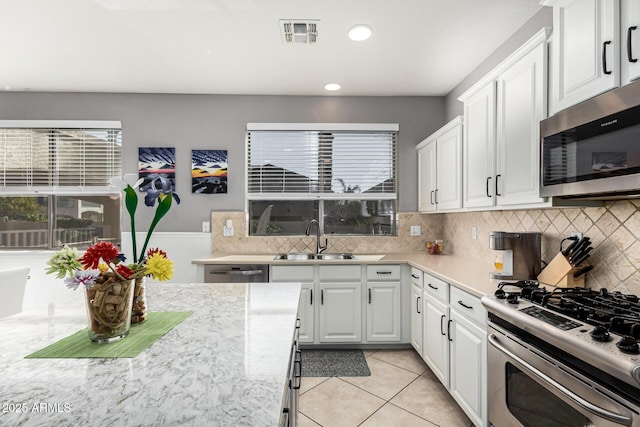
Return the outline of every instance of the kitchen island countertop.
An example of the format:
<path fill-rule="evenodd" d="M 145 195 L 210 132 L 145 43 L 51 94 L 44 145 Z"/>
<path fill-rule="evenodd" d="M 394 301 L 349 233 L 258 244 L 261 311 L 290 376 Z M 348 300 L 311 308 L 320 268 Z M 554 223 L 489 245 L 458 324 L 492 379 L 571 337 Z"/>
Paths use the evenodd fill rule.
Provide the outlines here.
<path fill-rule="evenodd" d="M 277 426 L 288 376 L 288 365 L 296 321 L 300 284 L 201 284 L 147 283 L 147 300 L 150 311 L 191 311 L 195 312 L 135 358 L 103 359 L 25 359 L 26 356 L 87 326 L 82 293 L 66 290 L 61 282 L 60 291 L 74 296 L 49 305 L 48 312 L 25 312 L 0 320 L 0 406 L 0 425 L 5 426 L 182 426 L 187 425 L 230 426 Z"/>
<path fill-rule="evenodd" d="M 493 266 L 483 262 L 454 255 L 430 255 L 425 252 L 407 252 L 405 253 L 381 254 L 355 254 L 357 259 L 345 260 L 308 260 L 304 261 L 294 260 L 274 260 L 275 254 L 246 254 L 214 253 L 209 256 L 193 259 L 192 263 L 197 265 L 210 264 L 259 264 L 282 265 L 327 264 L 394 264 L 405 263 L 434 275 L 443 280 L 475 296 L 480 297 L 494 292 L 500 280 L 490 278 Z"/>

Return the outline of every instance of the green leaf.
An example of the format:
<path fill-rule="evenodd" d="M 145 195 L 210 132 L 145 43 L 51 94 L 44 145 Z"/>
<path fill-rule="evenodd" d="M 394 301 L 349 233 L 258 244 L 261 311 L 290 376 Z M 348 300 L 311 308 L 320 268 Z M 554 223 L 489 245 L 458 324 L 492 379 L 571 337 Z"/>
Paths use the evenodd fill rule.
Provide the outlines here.
<path fill-rule="evenodd" d="M 130 223 L 132 242 L 133 249 L 134 263 L 137 263 L 136 255 L 137 251 L 137 246 L 135 230 L 135 212 L 137 208 L 138 200 L 138 196 L 134 188 L 128 185 L 124 190 L 125 194 L 125 205 L 128 212 L 130 216 Z"/>
<path fill-rule="evenodd" d="M 150 225 L 142 250 L 140 253 L 139 261 L 143 259 L 149 241 L 153 231 L 158 223 L 166 214 L 170 210 L 172 203 L 172 193 L 167 193 L 164 198 L 158 200 L 158 205 L 153 219 Z"/>

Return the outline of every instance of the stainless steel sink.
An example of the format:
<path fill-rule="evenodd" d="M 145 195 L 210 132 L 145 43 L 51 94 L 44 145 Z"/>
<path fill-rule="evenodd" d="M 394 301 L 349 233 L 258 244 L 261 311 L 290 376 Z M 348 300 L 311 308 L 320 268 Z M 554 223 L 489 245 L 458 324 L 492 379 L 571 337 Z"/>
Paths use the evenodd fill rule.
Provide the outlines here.
<path fill-rule="evenodd" d="M 276 260 L 292 260 L 296 261 L 317 260 L 352 260 L 357 258 L 353 254 L 343 253 L 323 253 L 319 254 L 305 253 L 285 253 L 281 254 L 277 254 L 274 258 Z"/>
<path fill-rule="evenodd" d="M 314 259 L 315 255 L 316 254 L 298 253 L 282 253 L 284 254 L 279 254 L 275 256 L 274 260 L 310 260 Z"/>
<path fill-rule="evenodd" d="M 322 260 L 347 260 L 356 259 L 356 257 L 352 254 L 341 253 L 337 254 L 328 253 L 324 254 L 315 254 L 315 259 Z"/>

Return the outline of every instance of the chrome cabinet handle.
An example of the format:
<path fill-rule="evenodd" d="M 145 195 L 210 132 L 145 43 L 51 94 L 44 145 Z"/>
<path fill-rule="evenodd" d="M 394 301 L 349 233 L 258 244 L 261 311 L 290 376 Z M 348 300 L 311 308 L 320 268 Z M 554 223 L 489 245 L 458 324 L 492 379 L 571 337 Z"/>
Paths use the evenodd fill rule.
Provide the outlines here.
<path fill-rule="evenodd" d="M 622 425 L 631 425 L 632 419 L 626 415 L 618 414 L 597 406 L 589 402 L 571 391 L 533 366 L 516 355 L 506 348 L 501 345 L 496 335 L 491 333 L 488 338 L 490 344 L 503 353 L 520 364 L 544 382 L 554 388 L 581 407 L 590 412 L 596 415 Z"/>
<path fill-rule="evenodd" d="M 607 75 L 611 74 L 612 72 L 613 71 L 607 69 L 607 63 L 606 58 L 607 46 L 611 44 L 611 41 L 606 41 L 603 43 L 602 56 L 602 61 L 603 73 Z"/>
<path fill-rule="evenodd" d="M 638 62 L 638 58 L 633 58 L 632 47 L 632 31 L 636 30 L 638 26 L 632 26 L 628 28 L 627 33 L 627 53 L 628 61 L 632 63 Z"/>
<path fill-rule="evenodd" d="M 433 205 L 434 205 L 434 190 L 431 190 L 430 195 L 430 204 Z"/>
<path fill-rule="evenodd" d="M 435 204 L 437 205 L 439 203 L 438 200 L 438 189 L 436 189 L 434 193 L 435 195 Z"/>

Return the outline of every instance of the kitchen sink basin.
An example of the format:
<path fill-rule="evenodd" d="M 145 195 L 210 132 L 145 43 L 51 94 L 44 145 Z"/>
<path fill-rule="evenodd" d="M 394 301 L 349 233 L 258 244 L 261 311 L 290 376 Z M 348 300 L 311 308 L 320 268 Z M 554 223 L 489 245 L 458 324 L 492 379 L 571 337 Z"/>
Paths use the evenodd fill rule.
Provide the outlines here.
<path fill-rule="evenodd" d="M 343 253 L 323 253 L 319 254 L 305 253 L 285 253 L 281 254 L 277 254 L 274 258 L 276 260 L 292 260 L 296 261 L 317 260 L 352 260 L 357 258 L 353 254 Z"/>

